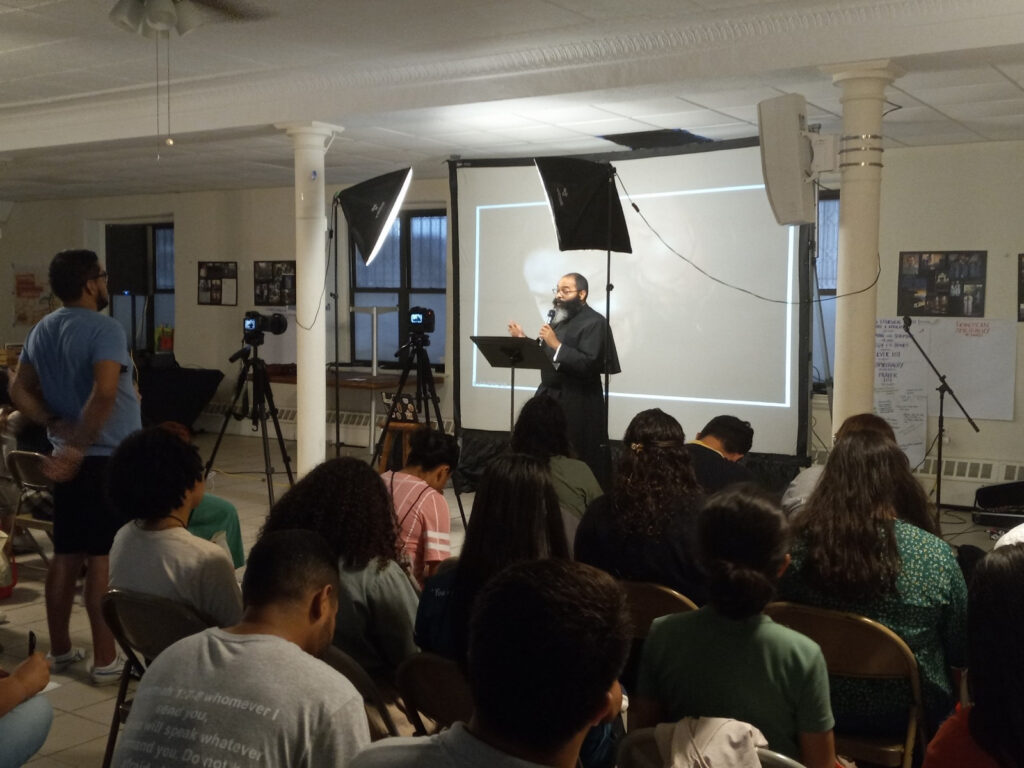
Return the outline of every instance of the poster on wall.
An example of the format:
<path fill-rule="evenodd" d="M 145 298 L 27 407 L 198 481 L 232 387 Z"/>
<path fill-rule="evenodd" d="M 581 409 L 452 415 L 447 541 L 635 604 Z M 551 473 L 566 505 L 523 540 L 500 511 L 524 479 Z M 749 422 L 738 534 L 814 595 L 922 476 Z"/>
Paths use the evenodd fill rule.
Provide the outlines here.
<path fill-rule="evenodd" d="M 296 301 L 295 283 L 296 261 L 256 261 L 254 268 L 254 303 L 258 306 L 285 306 L 294 305 Z"/>
<path fill-rule="evenodd" d="M 897 314 L 926 317 L 984 317 L 987 251 L 957 251 L 935 252 L 900 251 Z"/>
<path fill-rule="evenodd" d="M 32 326 L 58 305 L 49 288 L 47 266 L 32 266 L 12 264 L 13 278 L 12 326 Z"/>
<path fill-rule="evenodd" d="M 1024 322 L 1024 252 L 1018 255 L 1018 322 Z"/>
<path fill-rule="evenodd" d="M 231 262 L 199 262 L 198 267 L 199 272 L 198 287 L 198 305 L 237 305 L 237 262 Z"/>

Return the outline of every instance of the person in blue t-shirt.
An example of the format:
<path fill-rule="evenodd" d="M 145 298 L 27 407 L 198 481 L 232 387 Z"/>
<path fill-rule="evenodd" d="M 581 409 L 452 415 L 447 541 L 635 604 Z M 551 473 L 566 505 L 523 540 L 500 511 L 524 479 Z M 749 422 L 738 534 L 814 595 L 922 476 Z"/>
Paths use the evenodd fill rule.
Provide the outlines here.
<path fill-rule="evenodd" d="M 124 331 L 117 321 L 101 312 L 109 303 L 106 274 L 95 253 L 84 249 L 59 252 L 49 264 L 50 287 L 65 306 L 45 317 L 29 332 L 11 388 L 11 399 L 28 418 L 45 426 L 54 450 L 43 469 L 54 482 L 54 557 L 47 574 L 46 601 L 50 643 L 49 660 L 55 672 L 86 658 L 83 649 L 72 647 L 69 628 L 76 578 L 87 563 L 84 598 L 90 622 L 93 644 L 92 681 L 96 684 L 118 683 L 122 666 L 112 634 L 102 618 L 101 601 L 108 584 L 108 554 L 114 535 L 123 522 L 107 505 L 103 488 L 105 468 L 110 455 L 124 437 L 141 428 L 140 404 L 132 380 L 133 367 Z"/>

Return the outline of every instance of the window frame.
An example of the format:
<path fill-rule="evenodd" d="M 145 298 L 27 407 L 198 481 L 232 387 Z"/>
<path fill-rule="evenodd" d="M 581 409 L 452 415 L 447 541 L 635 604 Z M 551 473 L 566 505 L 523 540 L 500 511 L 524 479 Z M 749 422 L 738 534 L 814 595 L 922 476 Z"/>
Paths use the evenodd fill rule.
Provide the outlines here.
<path fill-rule="evenodd" d="M 399 213 L 393 226 L 399 226 L 399 286 L 369 287 L 357 285 L 357 270 L 363 267 L 362 258 L 358 255 L 356 245 L 350 232 L 348 237 L 349 289 L 349 306 L 356 306 L 356 294 L 398 294 L 397 302 L 387 301 L 388 306 L 398 304 L 398 342 L 409 339 L 410 294 L 434 294 L 447 297 L 449 288 L 448 263 L 450 221 L 446 208 L 403 208 Z M 445 218 L 445 288 L 424 288 L 411 286 L 412 276 L 412 221 L 416 218 Z M 349 358 L 352 366 L 371 366 L 372 360 L 357 357 L 357 338 L 356 323 L 353 318 L 349 328 Z M 398 357 L 378 358 L 378 367 L 382 369 L 401 370 L 409 363 L 407 351 L 402 349 Z M 443 373 L 445 369 L 443 358 L 439 360 L 430 355 L 431 369 Z M 444 337 L 447 332 L 446 326 L 439 326 L 430 337 Z"/>

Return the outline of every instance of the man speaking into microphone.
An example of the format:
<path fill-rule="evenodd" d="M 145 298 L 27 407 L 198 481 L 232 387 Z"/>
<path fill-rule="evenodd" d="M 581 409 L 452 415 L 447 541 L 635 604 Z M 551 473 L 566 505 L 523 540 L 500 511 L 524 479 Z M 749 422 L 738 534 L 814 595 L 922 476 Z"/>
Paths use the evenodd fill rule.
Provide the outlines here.
<path fill-rule="evenodd" d="M 554 291 L 553 309 L 548 313 L 548 322 L 540 328 L 538 341 L 551 359 L 554 370 L 544 372 L 536 394 L 546 394 L 558 400 L 565 411 L 568 423 L 570 441 L 579 458 L 588 464 L 601 484 L 606 488 L 610 475 L 610 457 L 605 419 L 601 375 L 604 371 L 606 330 L 608 342 L 607 364 L 609 373 L 620 373 L 620 367 L 613 339 L 605 318 L 587 304 L 588 281 L 577 272 L 563 275 Z M 519 322 L 510 322 L 508 328 L 512 336 L 522 337 L 526 335 Z"/>

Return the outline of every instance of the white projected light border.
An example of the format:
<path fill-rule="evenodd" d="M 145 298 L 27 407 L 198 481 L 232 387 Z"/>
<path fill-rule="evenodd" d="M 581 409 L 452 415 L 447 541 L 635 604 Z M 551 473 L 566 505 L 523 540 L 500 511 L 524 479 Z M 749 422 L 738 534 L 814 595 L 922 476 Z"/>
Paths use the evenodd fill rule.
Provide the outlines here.
<path fill-rule="evenodd" d="M 754 148 L 614 162 L 622 183 L 650 223 L 649 229 L 623 196 L 622 201 L 634 254 L 613 253 L 611 323 L 623 372 L 611 377 L 609 433 L 618 440 L 632 416 L 644 408 L 659 407 L 678 418 L 690 438 L 714 415 L 728 412 L 750 421 L 755 429 L 754 451 L 796 454 L 801 409 L 798 402 L 799 274 L 799 228 L 776 225 L 761 182 L 758 150 Z M 551 303 L 550 289 L 565 272 L 579 271 L 590 280 L 589 305 L 605 313 L 605 252 L 590 251 L 559 252 L 547 202 L 533 166 L 458 168 L 459 230 L 463 248 L 458 257 L 462 286 L 474 286 L 459 297 L 462 318 L 460 387 L 463 427 L 500 431 L 508 429 L 509 371 L 491 368 L 467 338 L 471 335 L 503 335 L 510 320 L 521 322 L 528 335 L 535 336 Z M 516 371 L 517 410 L 540 382 L 536 371 Z M 711 280 L 666 247 L 665 243 L 718 279 L 773 299 L 766 302 Z"/>

